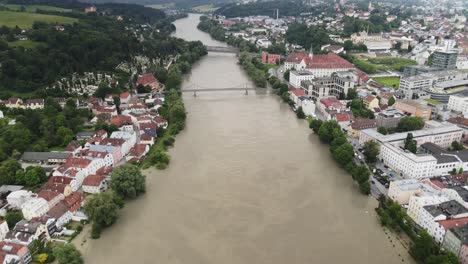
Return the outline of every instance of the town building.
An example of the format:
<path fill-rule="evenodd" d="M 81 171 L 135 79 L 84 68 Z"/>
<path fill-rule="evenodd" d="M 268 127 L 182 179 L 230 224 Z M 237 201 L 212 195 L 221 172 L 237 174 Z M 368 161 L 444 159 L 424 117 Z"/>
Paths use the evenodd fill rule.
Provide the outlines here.
<path fill-rule="evenodd" d="M 8 223 L 5 221 L 0 221 L 0 241 L 3 241 L 6 236 L 6 235 L 9 231 Z"/>
<path fill-rule="evenodd" d="M 455 69 L 456 67 L 457 60 L 458 56 L 458 51 L 454 50 L 445 50 L 443 51 L 436 51 L 433 53 L 433 57 L 431 66 L 435 68 L 450 69 Z"/>
<path fill-rule="evenodd" d="M 441 225 L 440 221 L 451 219 L 465 218 L 465 223 L 468 216 L 468 210 L 456 201 L 453 200 L 434 205 L 428 205 L 423 207 L 420 218 L 421 227 L 427 231 L 434 239 L 436 243 L 442 243 L 446 232 L 445 228 Z"/>
<path fill-rule="evenodd" d="M 388 193 L 388 197 L 394 201 L 401 205 L 409 204 L 411 197 L 415 196 L 427 197 L 425 196 L 432 197 L 431 195 L 438 194 L 439 192 L 430 186 L 424 183 L 417 179 L 405 179 L 403 180 L 399 180 L 390 182 Z"/>
<path fill-rule="evenodd" d="M 28 264 L 32 262 L 32 256 L 31 256 L 29 248 L 27 246 L 16 244 L 4 242 L 0 242 L 0 262 L 3 264 L 10 264 L 14 263 L 23 264 Z"/>
<path fill-rule="evenodd" d="M 462 95 L 451 95 L 449 98 L 448 105 L 447 103 L 447 108 L 453 111 L 461 113 L 465 116 L 468 116 L 468 96 Z"/>
<path fill-rule="evenodd" d="M 314 79 L 314 75 L 309 71 L 305 70 L 300 71 L 292 70 L 290 73 L 289 81 L 290 85 L 294 87 L 295 88 L 300 88 L 303 81 L 310 81 Z"/>
<path fill-rule="evenodd" d="M 468 263 L 468 226 L 464 224 L 464 226 L 452 228 L 446 232 L 443 242 L 442 247 L 458 256 L 461 263 L 466 264 Z"/>
<path fill-rule="evenodd" d="M 285 69 L 288 70 L 294 69 L 297 70 L 309 70 L 314 76 L 319 77 L 330 77 L 333 73 L 341 71 L 346 71 L 355 69 L 354 65 L 334 53 L 323 54 L 319 54 L 315 55 L 312 52 L 308 54 L 304 52 L 302 53 L 291 53 L 288 57 L 285 62 Z"/>
<path fill-rule="evenodd" d="M 4 240 L 4 242 L 15 244 L 22 245 L 29 247 L 31 246 L 34 240 L 38 240 L 43 243 L 50 239 L 50 235 L 49 235 L 47 227 L 43 223 L 36 221 L 21 220 L 17 223 L 13 229 L 8 232 Z"/>
<path fill-rule="evenodd" d="M 440 204 L 441 203 L 449 201 L 449 199 L 448 198 L 444 196 L 439 194 L 437 195 L 426 195 L 422 194 L 422 196 L 419 192 L 415 192 L 415 195 L 409 197 L 408 204 L 408 208 L 407 213 L 410 218 L 417 224 L 421 226 L 421 217 L 422 211 L 424 206 Z M 416 179 L 411 179 L 414 180 Z"/>
<path fill-rule="evenodd" d="M 7 197 L 7 201 L 8 203 L 12 208 L 21 209 L 22 205 L 29 200 L 37 197 L 37 194 L 30 192 L 32 191 L 21 190 L 17 190 L 19 191 L 14 191 L 10 193 Z"/>
<path fill-rule="evenodd" d="M 61 228 L 72 220 L 72 214 L 69 210 L 68 206 L 63 202 L 60 202 L 57 204 L 48 211 L 47 215 L 52 218 L 56 219 L 56 224 L 58 228 Z"/>
<path fill-rule="evenodd" d="M 25 202 L 21 207 L 23 215 L 23 216 L 26 220 L 30 220 L 35 217 L 40 217 L 44 215 L 48 212 L 49 208 L 48 202 L 45 199 L 41 198 L 34 198 Z"/>
<path fill-rule="evenodd" d="M 426 121 L 430 120 L 431 114 L 432 109 L 428 106 L 427 102 L 423 100 L 399 100 L 394 104 L 394 108 L 398 110 L 399 110 L 405 114 L 409 114 L 413 116 L 421 117 L 422 118 Z"/>
<path fill-rule="evenodd" d="M 393 128 L 397 126 L 400 121 L 405 115 L 400 111 L 394 108 L 388 108 L 378 113 L 376 116 L 377 127 Z"/>
<path fill-rule="evenodd" d="M 278 64 L 281 60 L 281 55 L 279 54 L 271 54 L 264 51 L 262 51 L 262 63 L 265 64 L 269 64 L 273 65 Z"/>
<path fill-rule="evenodd" d="M 107 188 L 107 183 L 106 176 L 104 175 L 97 174 L 95 175 L 88 175 L 85 179 L 82 185 L 83 190 L 84 192 L 93 194 L 102 192 L 106 190 Z"/>

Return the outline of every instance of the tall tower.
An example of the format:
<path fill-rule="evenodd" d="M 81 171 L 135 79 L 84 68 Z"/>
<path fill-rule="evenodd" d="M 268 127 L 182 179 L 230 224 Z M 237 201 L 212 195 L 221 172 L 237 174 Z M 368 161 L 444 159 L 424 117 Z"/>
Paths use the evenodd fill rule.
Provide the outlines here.
<path fill-rule="evenodd" d="M 310 59 L 313 59 L 313 54 L 314 56 L 313 52 L 313 48 L 312 43 L 309 51 L 309 55 L 308 55 Z"/>
<path fill-rule="evenodd" d="M 372 4 L 372 3 L 373 2 L 369 1 L 369 4 L 368 9 L 370 13 L 373 9 Z"/>

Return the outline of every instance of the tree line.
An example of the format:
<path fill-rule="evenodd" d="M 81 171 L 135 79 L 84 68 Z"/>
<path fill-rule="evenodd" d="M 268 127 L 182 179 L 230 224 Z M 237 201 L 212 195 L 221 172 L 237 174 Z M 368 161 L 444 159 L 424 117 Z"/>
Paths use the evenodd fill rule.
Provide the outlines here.
<path fill-rule="evenodd" d="M 370 172 L 365 165 L 357 165 L 354 161 L 354 150 L 352 145 L 348 142 L 345 134 L 342 130 L 338 123 L 334 120 L 324 122 L 319 119 L 311 119 L 309 126 L 323 143 L 329 144 L 330 151 L 333 157 L 341 167 L 350 173 L 354 181 L 358 183 L 360 192 L 367 195 L 370 193 L 370 185 L 369 180 L 370 176 Z"/>

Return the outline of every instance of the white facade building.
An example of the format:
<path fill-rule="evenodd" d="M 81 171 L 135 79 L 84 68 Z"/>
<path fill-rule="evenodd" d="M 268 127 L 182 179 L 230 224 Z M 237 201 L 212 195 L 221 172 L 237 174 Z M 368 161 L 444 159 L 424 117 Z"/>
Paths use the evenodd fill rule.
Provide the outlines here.
<path fill-rule="evenodd" d="M 407 212 L 408 216 L 412 218 L 414 222 L 418 224 L 419 225 L 421 225 L 421 216 L 423 209 L 424 206 L 440 204 L 449 200 L 447 197 L 439 195 L 435 195 L 431 196 L 411 196 L 409 199 L 408 208 Z"/>
<path fill-rule="evenodd" d="M 314 79 L 314 75 L 309 71 L 291 71 L 290 73 L 289 82 L 292 86 L 296 88 L 300 88 L 302 83 L 300 82 Z"/>
<path fill-rule="evenodd" d="M 40 217 L 44 215 L 48 212 L 49 208 L 48 203 L 45 199 L 41 198 L 33 198 L 24 203 L 21 208 L 22 208 L 22 212 L 25 219 L 30 220 L 35 217 Z"/>
<path fill-rule="evenodd" d="M 463 113 L 464 116 L 468 116 L 468 97 L 461 95 L 451 95 L 449 98 L 448 104 L 447 106 L 450 110 Z"/>
<path fill-rule="evenodd" d="M 7 232 L 8 234 L 9 229 L 8 225 L 6 221 L 2 221 L 0 224 L 0 241 L 3 241 L 6 236 Z"/>
<path fill-rule="evenodd" d="M 111 138 L 117 138 L 125 140 L 121 148 L 121 152 L 122 156 L 124 156 L 128 154 L 130 150 L 136 143 L 136 133 L 133 131 L 115 131 L 111 134 Z M 94 174 L 95 172 L 91 173 Z"/>
<path fill-rule="evenodd" d="M 430 155 L 425 154 L 423 155 L 417 155 L 410 152 L 402 149 L 398 146 L 389 143 L 385 143 L 381 145 L 381 152 L 380 157 L 386 165 L 393 169 L 399 174 L 406 178 L 425 178 L 434 176 L 435 167 L 437 163 L 437 159 Z"/>
<path fill-rule="evenodd" d="M 38 196 L 34 193 L 33 193 L 30 191 L 22 190 L 18 190 L 20 191 L 15 191 L 11 193 L 7 196 L 7 201 L 9 205 L 15 208 L 20 209 L 24 203 L 33 198 L 34 198 Z"/>
<path fill-rule="evenodd" d="M 403 179 L 405 180 L 391 181 L 388 191 L 388 197 L 394 201 L 401 205 L 408 204 L 411 197 L 415 195 L 423 196 L 430 195 L 434 195 L 440 193 L 440 192 L 431 187 L 416 179 Z"/>

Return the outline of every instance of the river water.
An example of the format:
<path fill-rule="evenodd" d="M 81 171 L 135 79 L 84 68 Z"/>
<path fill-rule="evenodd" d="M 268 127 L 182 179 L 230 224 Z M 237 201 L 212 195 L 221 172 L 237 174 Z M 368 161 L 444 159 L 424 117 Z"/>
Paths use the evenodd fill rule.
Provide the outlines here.
<path fill-rule="evenodd" d="M 170 150 L 171 164 L 164 172 L 153 169 L 146 171 L 148 187 L 147 194 L 126 204 L 117 223 L 105 231 L 99 240 L 87 240 L 81 248 L 88 263 L 230 264 L 363 263 L 410 263 L 408 255 L 399 243 L 386 235 L 378 223 L 374 209 L 378 203 L 372 198 L 361 195 L 347 173 L 340 169 L 330 156 L 327 146 L 320 143 L 304 121 L 297 120 L 291 110 L 274 95 L 264 91 L 251 92 L 247 96 L 241 91 L 198 93 L 196 98 L 191 93 L 184 96 L 188 114 L 187 127 L 177 138 L 175 147 Z M 203 87 L 218 88 L 252 85 L 232 54 L 211 53 L 195 65 L 184 82 L 183 88 Z M 196 29 L 199 15 L 191 15 L 175 22 L 177 29 L 176 36 L 190 40 L 200 40 L 209 45 L 226 45 L 213 40 L 206 34 Z"/>

